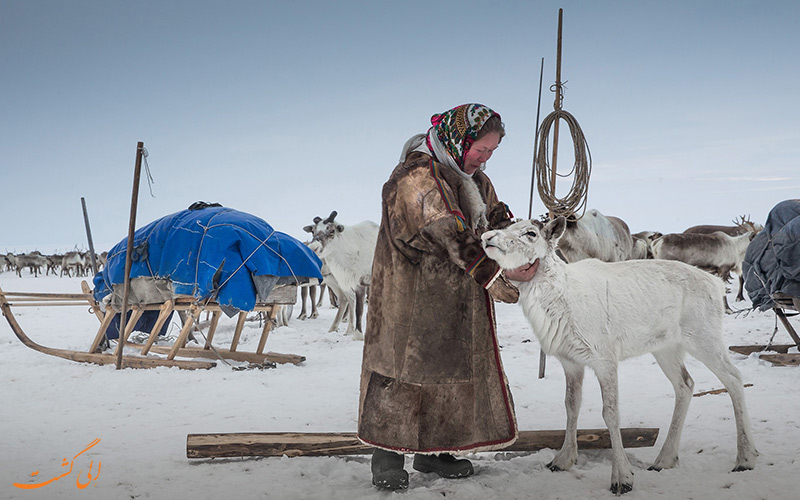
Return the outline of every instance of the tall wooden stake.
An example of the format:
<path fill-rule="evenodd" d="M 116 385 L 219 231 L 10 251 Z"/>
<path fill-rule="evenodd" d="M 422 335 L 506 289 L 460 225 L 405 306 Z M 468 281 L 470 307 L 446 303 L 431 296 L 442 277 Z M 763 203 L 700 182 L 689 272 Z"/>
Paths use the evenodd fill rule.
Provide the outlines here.
<path fill-rule="evenodd" d="M 532 219 L 532 208 L 536 174 L 536 163 L 538 155 L 538 143 L 540 119 L 541 98 L 542 90 L 543 74 L 544 58 L 542 58 L 540 68 L 540 75 L 538 99 L 537 109 L 536 124 L 534 143 L 533 159 L 531 183 L 530 191 L 529 204 L 528 219 Z"/>
<path fill-rule="evenodd" d="M 562 38 L 563 9 L 560 8 L 558 20 L 557 54 L 556 67 L 556 78 L 555 89 L 556 97 L 554 103 L 554 109 L 557 111 L 561 110 L 562 104 L 561 81 Z M 553 150 L 551 166 L 551 184 L 554 194 L 556 181 L 559 128 L 560 118 L 555 118 L 553 130 Z M 546 367 L 546 355 L 543 350 L 540 350 L 539 369 L 539 379 L 544 378 Z M 551 222 L 554 218 L 554 214 L 551 208 L 549 215 Z"/>
<path fill-rule="evenodd" d="M 86 204 L 84 197 L 81 197 L 81 201 L 88 243 L 91 260 L 92 267 L 94 275 L 97 275 L 98 270 L 92 236 L 89 222 L 87 209 Z"/>
<path fill-rule="evenodd" d="M 125 342 L 126 321 L 130 283 L 130 275 L 132 264 L 132 257 L 137 208 L 138 204 L 138 196 L 142 159 L 144 148 L 144 144 L 140 141 L 137 146 L 130 215 L 125 267 L 122 307 L 120 314 L 119 333 L 118 344 L 116 352 L 117 358 L 116 367 L 119 371 L 123 366 L 123 350 Z"/>

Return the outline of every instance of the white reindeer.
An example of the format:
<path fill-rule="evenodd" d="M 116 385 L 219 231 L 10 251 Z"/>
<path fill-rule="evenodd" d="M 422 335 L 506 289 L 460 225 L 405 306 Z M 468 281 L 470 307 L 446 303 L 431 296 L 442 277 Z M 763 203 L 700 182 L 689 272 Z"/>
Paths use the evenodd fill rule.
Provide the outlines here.
<path fill-rule="evenodd" d="M 684 366 L 685 352 L 689 353 L 702 362 L 721 380 L 732 399 L 737 432 L 737 456 L 734 471 L 753 469 L 758 454 L 752 438 L 740 374 L 730 360 L 722 338 L 723 307 L 720 299 L 724 285 L 718 278 L 678 261 L 638 260 L 610 263 L 590 259 L 568 264 L 556 256 L 555 249 L 566 224 L 563 216 L 546 225 L 538 221 L 520 221 L 504 229 L 483 233 L 482 240 L 487 255 L 506 270 L 539 261 L 538 271 L 530 282 L 516 283 L 520 291 L 520 304 L 544 351 L 557 357 L 564 368 L 566 381 L 566 436 L 562 447 L 548 466 L 553 471 L 569 469 L 577 460 L 577 423 L 585 366 L 591 367 L 599 380 L 603 402 L 603 417 L 610 433 L 612 448 L 611 492 L 622 495 L 633 487 L 633 472 L 622 445 L 618 408 L 618 362 L 626 358 L 651 353 L 674 387 L 675 406 L 667 437 L 651 469 L 658 470 L 677 466 L 680 437 L 695 383 Z"/>
<path fill-rule="evenodd" d="M 333 211 L 325 220 L 315 216 L 313 225 L 305 226 L 304 231 L 311 233 L 313 238 L 309 246 L 321 259 L 330 271 L 333 280 L 322 279 L 336 294 L 339 299 L 339 313 L 345 313 L 345 307 L 349 307 L 349 320 L 347 331 L 355 340 L 363 340 L 363 331 L 361 320 L 366 294 L 366 290 L 369 285 L 379 226 L 371 221 L 366 221 L 350 226 L 342 225 L 335 221 L 338 212 Z M 338 314 L 330 331 L 335 331 L 341 318 Z M 334 280 L 339 288 L 334 288 Z"/>

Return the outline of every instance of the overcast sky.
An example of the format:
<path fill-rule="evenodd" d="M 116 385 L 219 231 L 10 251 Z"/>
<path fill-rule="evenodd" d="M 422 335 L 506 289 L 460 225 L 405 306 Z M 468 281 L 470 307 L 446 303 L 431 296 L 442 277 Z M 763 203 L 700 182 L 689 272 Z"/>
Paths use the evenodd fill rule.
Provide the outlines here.
<path fill-rule="evenodd" d="M 380 219 L 380 193 L 408 136 L 427 130 L 431 115 L 469 101 L 483 103 L 501 113 L 508 133 L 486 169 L 500 196 L 518 217 L 527 217 L 541 59 L 545 58 L 541 118 L 552 112 L 559 6 L 564 9 L 562 79 L 567 81 L 564 108 L 578 119 L 594 159 L 587 206 L 626 219 L 632 231 L 677 232 L 700 223 L 726 224 L 742 213 L 761 223 L 778 201 L 800 197 L 800 95 L 800 1 L 435 1 L 80 1 L 0 0 L 0 251 L 61 251 L 87 246 L 80 200 L 85 197 L 97 252 L 108 249 L 127 235 L 137 141 L 144 141 L 154 182 L 150 188 L 143 173 L 136 227 L 204 200 L 258 215 L 282 231 L 305 241 L 303 226 L 335 209 L 344 224 Z M 573 148 L 569 138 L 561 138 L 558 155 Z M 533 205 L 534 218 L 546 210 L 536 195 Z"/>

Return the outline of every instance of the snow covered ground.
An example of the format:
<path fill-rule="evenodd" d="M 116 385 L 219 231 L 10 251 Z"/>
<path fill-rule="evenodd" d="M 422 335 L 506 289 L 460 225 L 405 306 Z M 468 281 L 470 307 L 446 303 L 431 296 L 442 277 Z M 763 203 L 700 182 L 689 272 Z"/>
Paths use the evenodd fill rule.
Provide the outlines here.
<path fill-rule="evenodd" d="M 380 492 L 370 485 L 369 456 L 192 460 L 185 458 L 187 434 L 218 432 L 351 432 L 356 430 L 359 374 L 362 344 L 340 333 L 326 333 L 336 311 L 326 304 L 319 319 L 292 322 L 271 333 L 266 350 L 304 355 L 308 360 L 297 366 L 280 364 L 276 369 L 236 371 L 221 362 L 211 370 L 183 371 L 173 367 L 137 370 L 77 363 L 35 352 L 18 341 L 5 320 L 0 325 L 0 499 L 355 499 L 396 497 L 408 499 L 590 499 L 611 497 L 609 450 L 581 451 L 578 464 L 568 472 L 554 473 L 545 468 L 556 452 L 548 448 L 534 453 L 498 452 L 471 455 L 477 474 L 467 479 L 447 480 L 413 471 L 407 458 L 411 486 L 403 493 Z M 663 442 L 673 406 L 673 390 L 651 356 L 629 360 L 620 367 L 621 422 L 624 427 L 660 427 L 661 434 L 655 447 L 627 450 L 637 476 L 629 499 L 787 499 L 797 494 L 800 418 L 797 391 L 800 386 L 800 367 L 775 367 L 753 356 L 731 354 L 746 383 L 754 385 L 745 390 L 756 442 L 761 455 L 755 470 L 731 474 L 736 452 L 736 437 L 730 398 L 725 394 L 693 398 L 682 437 L 680 468 L 659 472 L 647 471 Z M 539 346 L 518 305 L 498 304 L 497 318 L 503 361 L 512 388 L 520 430 L 564 429 L 564 376 L 556 359 L 548 358 L 546 378 L 537 379 Z M 84 307 L 15 308 L 14 314 L 31 339 L 45 346 L 86 350 L 97 330 L 98 320 Z M 773 312 L 725 317 L 727 344 L 767 343 L 776 323 Z M 80 292 L 80 278 L 18 276 L 8 272 L 0 274 L 0 286 L 6 291 Z M 603 428 L 601 401 L 595 377 L 588 372 L 579 428 Z M 723 387 L 709 370 L 691 358 L 686 361 L 698 392 Z M 241 350 L 254 350 L 261 332 L 256 323 L 248 323 L 242 335 Z M 230 319 L 219 326 L 216 343 L 222 346 L 235 327 Z M 20 489 L 13 484 L 39 484 L 64 474 L 61 478 L 34 489 Z M 777 343 L 791 343 L 782 326 L 776 336 Z"/>

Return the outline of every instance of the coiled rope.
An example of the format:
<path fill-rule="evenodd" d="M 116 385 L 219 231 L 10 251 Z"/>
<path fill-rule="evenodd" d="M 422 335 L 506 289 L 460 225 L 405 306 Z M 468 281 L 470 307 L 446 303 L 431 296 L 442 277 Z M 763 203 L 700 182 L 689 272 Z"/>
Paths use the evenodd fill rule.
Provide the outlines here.
<path fill-rule="evenodd" d="M 567 217 L 580 218 L 585 213 L 591 168 L 591 155 L 584 135 L 577 121 L 574 116 L 560 107 L 560 103 L 557 99 L 554 111 L 544 118 L 540 128 L 536 167 L 538 182 L 538 193 L 543 203 L 554 217 L 561 215 Z M 551 127 L 558 120 L 563 120 L 568 124 L 574 147 L 574 163 L 570 171 L 564 174 L 555 173 L 557 177 L 572 177 L 572 185 L 565 197 L 558 197 L 556 193 L 555 178 L 548 159 L 549 155 L 548 140 Z M 580 216 L 575 217 L 576 212 L 580 212 Z"/>

